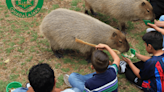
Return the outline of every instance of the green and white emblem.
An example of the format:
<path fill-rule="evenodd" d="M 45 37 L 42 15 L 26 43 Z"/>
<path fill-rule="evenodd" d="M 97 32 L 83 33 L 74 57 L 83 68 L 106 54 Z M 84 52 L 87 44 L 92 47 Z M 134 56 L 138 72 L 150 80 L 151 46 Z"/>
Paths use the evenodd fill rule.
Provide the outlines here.
<path fill-rule="evenodd" d="M 11 13 L 19 17 L 24 18 L 31 17 L 35 15 L 39 12 L 42 7 L 44 0 L 13 0 L 15 2 L 12 2 L 12 0 L 7 0 L 6 1 L 7 6 Z M 27 10 L 31 9 L 32 10 L 28 11 Z M 16 9 L 17 6 L 19 9 Z M 39 2 L 36 2 L 37 1 Z M 38 4 L 35 4 L 36 3 Z"/>

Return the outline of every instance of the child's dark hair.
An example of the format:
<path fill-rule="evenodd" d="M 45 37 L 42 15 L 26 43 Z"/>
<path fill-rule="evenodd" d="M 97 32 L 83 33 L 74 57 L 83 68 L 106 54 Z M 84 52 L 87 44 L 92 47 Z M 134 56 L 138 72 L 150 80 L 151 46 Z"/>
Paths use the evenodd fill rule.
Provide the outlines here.
<path fill-rule="evenodd" d="M 50 92 L 52 91 L 55 84 L 54 77 L 55 79 L 54 72 L 48 64 L 42 63 L 43 64 L 39 64 L 32 67 L 29 72 L 28 78 L 30 82 L 30 84 L 34 90 L 36 92 Z"/>
<path fill-rule="evenodd" d="M 109 64 L 109 58 L 107 54 L 102 51 L 98 50 L 97 50 L 92 53 L 91 62 L 95 70 L 100 73 L 105 72 Z"/>
<path fill-rule="evenodd" d="M 161 33 L 157 31 L 153 31 L 146 33 L 143 37 L 142 36 L 143 42 L 144 40 L 147 45 L 150 44 L 152 45 L 155 50 L 159 50 L 163 48 L 162 43 L 163 45 L 163 37 Z"/>

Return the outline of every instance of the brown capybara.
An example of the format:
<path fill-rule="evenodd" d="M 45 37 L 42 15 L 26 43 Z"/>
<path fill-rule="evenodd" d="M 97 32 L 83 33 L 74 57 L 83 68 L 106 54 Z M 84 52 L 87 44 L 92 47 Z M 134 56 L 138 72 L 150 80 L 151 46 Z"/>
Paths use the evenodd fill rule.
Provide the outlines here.
<path fill-rule="evenodd" d="M 88 12 L 89 9 L 93 15 L 94 13 L 94 11 L 102 13 L 106 15 L 108 15 L 118 20 L 120 27 L 121 30 L 124 31 L 125 31 L 125 23 L 128 21 L 143 19 L 147 20 L 151 20 L 153 21 L 155 17 L 155 14 L 153 13 L 153 9 L 150 3 L 146 0 L 84 0 L 85 2 L 85 13 L 89 13 Z"/>
<path fill-rule="evenodd" d="M 56 57 L 60 58 L 63 56 L 59 52 L 60 49 L 69 49 L 78 50 L 82 53 L 88 56 L 90 56 L 92 52 L 95 48 L 91 47 L 90 46 L 75 42 L 75 38 L 78 38 L 86 42 L 92 43 L 95 44 L 103 43 L 109 45 L 111 48 L 119 50 L 121 52 L 127 52 L 129 49 L 129 45 L 124 34 L 118 30 L 100 21 L 99 20 L 85 14 L 78 12 L 66 9 L 59 8 L 50 12 L 43 20 L 40 26 L 40 30 L 44 35 L 50 42 L 51 47 Z"/>

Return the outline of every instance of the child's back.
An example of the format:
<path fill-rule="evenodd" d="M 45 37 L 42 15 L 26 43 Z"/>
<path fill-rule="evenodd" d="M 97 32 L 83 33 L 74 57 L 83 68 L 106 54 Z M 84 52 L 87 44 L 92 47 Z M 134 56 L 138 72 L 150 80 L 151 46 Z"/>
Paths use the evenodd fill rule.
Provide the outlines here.
<path fill-rule="evenodd" d="M 103 91 L 108 92 L 109 89 L 110 92 L 112 91 L 117 92 L 118 85 L 117 74 L 117 70 L 118 70 L 116 65 L 114 64 L 110 66 L 109 67 L 104 73 L 96 74 L 94 74 L 92 78 L 88 79 L 85 83 L 85 90 L 87 91 L 89 90 L 93 92 L 94 91 L 102 92 Z"/>
<path fill-rule="evenodd" d="M 92 56 L 92 65 L 95 70 L 96 70 L 96 74 L 94 74 L 92 78 L 88 79 L 85 83 L 85 90 L 86 92 L 89 91 L 95 92 L 93 91 L 100 92 L 104 91 L 107 92 L 112 91 L 117 92 L 118 85 L 117 74 L 118 69 L 116 64 L 114 64 L 110 66 L 107 65 L 109 65 L 108 61 L 109 62 L 108 56 L 102 51 L 97 50 L 97 51 L 94 52 Z"/>
<path fill-rule="evenodd" d="M 161 92 L 164 92 L 164 78 L 163 80 L 164 76 L 164 54 L 163 54 L 159 56 L 152 56 L 152 58 L 151 58 L 145 62 L 143 66 L 144 66 L 143 69 L 140 70 L 140 75 L 142 80 L 143 79 L 142 87 L 146 90 L 148 90 L 152 92 L 156 92 L 157 90 Z"/>

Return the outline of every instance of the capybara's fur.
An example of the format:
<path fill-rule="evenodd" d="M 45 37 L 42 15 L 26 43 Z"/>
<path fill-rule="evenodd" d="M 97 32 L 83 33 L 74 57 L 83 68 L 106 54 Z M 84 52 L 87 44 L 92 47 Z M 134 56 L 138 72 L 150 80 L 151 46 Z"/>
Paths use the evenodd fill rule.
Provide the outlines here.
<path fill-rule="evenodd" d="M 86 8 L 85 12 L 88 13 L 88 9 L 89 11 L 90 9 L 93 14 L 95 10 L 96 11 L 112 17 L 117 19 L 119 21 L 120 27 L 123 30 L 125 30 L 125 22 L 133 20 L 145 19 L 146 20 L 154 20 L 155 16 L 153 12 L 153 9 L 150 3 L 146 0 L 84 0 L 85 2 L 85 10 Z"/>
<path fill-rule="evenodd" d="M 92 17 L 82 13 L 70 10 L 60 8 L 50 12 L 43 20 L 40 26 L 40 30 L 44 35 L 50 42 L 52 50 L 56 53 L 54 54 L 59 54 L 56 56 L 60 58 L 60 57 L 59 53 L 55 51 L 57 51 L 60 49 L 68 49 L 79 50 L 80 52 L 89 56 L 92 52 L 92 49 L 96 49 L 90 46 L 75 42 L 75 37 L 84 41 L 95 44 L 103 43 L 109 45 L 111 48 L 119 50 L 121 52 L 127 52 L 129 49 L 129 45 L 124 34 L 118 30 L 102 22 L 97 19 L 93 18 Z"/>

